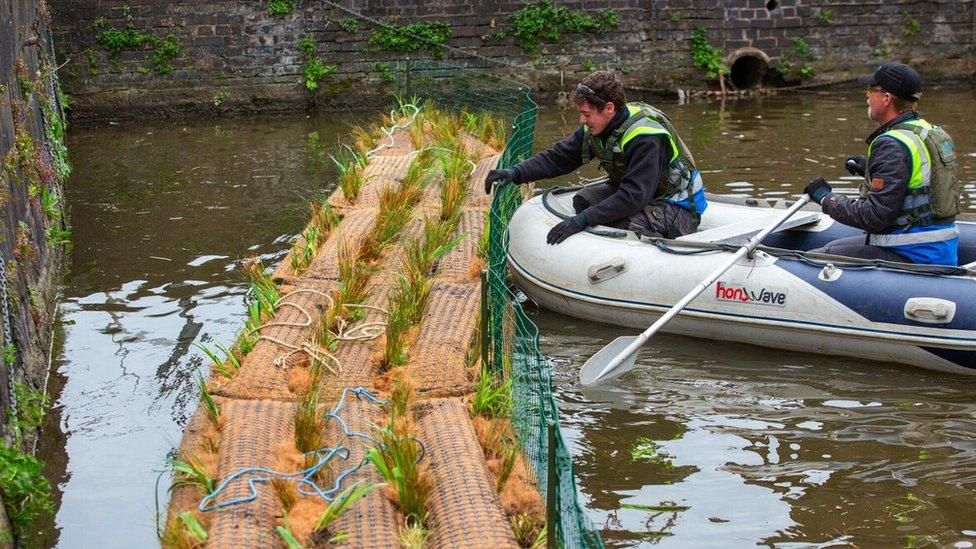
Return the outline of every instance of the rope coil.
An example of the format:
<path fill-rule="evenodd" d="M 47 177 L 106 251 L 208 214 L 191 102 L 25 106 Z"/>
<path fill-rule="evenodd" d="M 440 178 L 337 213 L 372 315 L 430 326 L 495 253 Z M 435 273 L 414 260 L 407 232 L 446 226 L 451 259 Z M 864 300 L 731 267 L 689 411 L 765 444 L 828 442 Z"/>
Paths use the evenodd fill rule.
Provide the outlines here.
<path fill-rule="evenodd" d="M 301 495 L 317 496 L 329 502 L 333 501 L 336 493 L 340 491 L 342 482 L 357 471 L 366 463 L 365 459 L 346 469 L 337 476 L 333 486 L 326 490 L 319 486 L 314 479 L 315 475 L 335 457 L 344 462 L 349 459 L 351 452 L 348 446 L 341 444 L 333 448 L 325 447 L 308 452 L 304 455 L 313 455 L 318 458 L 315 464 L 296 472 L 284 472 L 262 467 L 251 467 L 238 470 L 222 481 L 213 491 L 202 498 L 198 507 L 201 512 L 208 512 L 255 500 L 258 495 L 258 485 L 278 478 L 294 480 L 296 484 L 296 489 Z M 349 439 L 359 438 L 375 444 L 377 440 L 368 434 L 351 430 L 340 415 L 348 394 L 352 393 L 358 399 L 384 407 L 388 402 L 380 399 L 363 387 L 347 388 L 342 389 L 339 401 L 331 411 L 323 415 L 326 420 L 335 419 L 342 428 L 344 436 Z M 216 500 L 232 483 L 246 475 L 259 475 L 247 479 L 249 494 L 222 502 Z"/>

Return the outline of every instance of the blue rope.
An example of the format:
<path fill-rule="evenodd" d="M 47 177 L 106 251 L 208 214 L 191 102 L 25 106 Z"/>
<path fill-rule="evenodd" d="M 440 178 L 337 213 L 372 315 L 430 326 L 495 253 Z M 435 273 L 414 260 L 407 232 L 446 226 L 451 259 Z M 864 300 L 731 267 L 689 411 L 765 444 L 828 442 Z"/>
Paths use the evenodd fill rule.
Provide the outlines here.
<path fill-rule="evenodd" d="M 316 463 L 305 469 L 291 473 L 258 467 L 253 467 L 241 469 L 230 475 L 200 501 L 199 509 L 202 513 L 256 500 L 258 493 L 258 484 L 268 482 L 275 478 L 295 479 L 297 491 L 302 494 L 317 496 L 329 502 L 333 501 L 335 495 L 340 489 L 343 481 L 362 467 L 366 461 L 363 460 L 340 473 L 336 479 L 334 486 L 325 491 L 313 480 L 314 476 L 334 458 L 344 461 L 350 458 L 350 449 L 343 444 L 333 448 L 324 447 L 304 454 L 318 456 Z M 358 399 L 382 406 L 388 403 L 378 398 L 363 387 L 352 388 L 344 388 L 336 405 L 331 412 L 325 413 L 324 418 L 337 420 L 348 439 L 359 438 L 372 442 L 376 442 L 374 438 L 368 434 L 350 430 L 347 424 L 339 414 L 344 405 L 347 394 L 351 393 Z M 249 494 L 228 501 L 216 502 L 217 498 L 230 484 L 247 475 L 259 475 L 247 479 Z"/>

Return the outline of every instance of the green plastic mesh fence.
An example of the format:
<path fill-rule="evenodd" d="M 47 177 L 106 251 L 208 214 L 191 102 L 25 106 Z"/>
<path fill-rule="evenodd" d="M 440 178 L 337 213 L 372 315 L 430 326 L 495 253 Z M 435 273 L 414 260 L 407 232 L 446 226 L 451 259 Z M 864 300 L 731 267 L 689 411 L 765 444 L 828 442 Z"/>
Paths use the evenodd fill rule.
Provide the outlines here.
<path fill-rule="evenodd" d="M 556 540 L 561 547 L 604 547 L 601 538 L 587 518 L 578 501 L 572 459 L 558 428 L 558 411 L 553 397 L 551 364 L 539 353 L 538 329 L 522 309 L 507 281 L 508 221 L 523 199 L 518 186 L 510 185 L 495 193 L 489 216 L 488 282 L 487 293 L 489 351 L 491 368 L 511 376 L 514 406 L 511 419 L 525 452 L 531 461 L 543 495 L 555 511 Z M 506 147 L 499 162 L 499 167 L 508 167 L 531 156 L 538 107 L 533 101 L 528 87 L 499 77 L 439 62 L 413 60 L 401 62 L 396 73 L 398 94 L 405 99 L 433 99 L 440 108 L 464 109 L 470 112 L 487 112 L 511 122 Z M 548 493 L 549 463 L 549 422 L 557 424 L 554 448 L 556 481 L 553 493 Z"/>

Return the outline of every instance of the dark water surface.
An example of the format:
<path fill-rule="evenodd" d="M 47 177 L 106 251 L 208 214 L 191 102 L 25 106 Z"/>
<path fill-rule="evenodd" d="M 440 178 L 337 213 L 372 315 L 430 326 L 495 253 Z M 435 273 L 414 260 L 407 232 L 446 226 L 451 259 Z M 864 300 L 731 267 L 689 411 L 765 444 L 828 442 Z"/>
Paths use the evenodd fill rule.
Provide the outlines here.
<path fill-rule="evenodd" d="M 660 336 L 641 354 L 640 367 L 603 391 L 582 390 L 574 375 L 586 358 L 623 331 L 537 311 L 544 352 L 554 358 L 565 433 L 575 457 L 582 498 L 609 545 L 827 547 L 968 546 L 976 541 L 976 388 L 972 381 L 900 367 Z M 154 490 L 158 474 L 197 398 L 192 374 L 208 363 L 194 344 L 230 343 L 243 321 L 245 284 L 234 269 L 240 258 L 260 254 L 269 264 L 280 258 L 306 218 L 303 196 L 332 178 L 320 168 L 323 150 L 329 150 L 354 116 L 314 118 L 301 116 L 173 123 L 126 124 L 73 129 L 68 139 L 74 169 L 67 193 L 74 227 L 71 271 L 65 282 L 63 344 L 50 379 L 54 404 L 39 448 L 60 491 L 58 515 L 40 543 L 65 547 L 139 547 L 156 545 Z M 835 93 L 721 103 L 663 104 L 695 152 L 710 191 L 777 197 L 800 191 L 808 178 L 820 174 L 849 190 L 856 185 L 841 167 L 845 155 L 863 152 L 871 125 L 861 96 Z M 925 98 L 927 118 L 946 125 L 956 140 L 969 211 L 976 210 L 976 96 L 971 90 L 931 91 Z M 537 134 L 537 148 L 572 130 L 576 118 L 571 112 L 544 108 Z M 631 506 L 669 504 L 666 511 Z"/>

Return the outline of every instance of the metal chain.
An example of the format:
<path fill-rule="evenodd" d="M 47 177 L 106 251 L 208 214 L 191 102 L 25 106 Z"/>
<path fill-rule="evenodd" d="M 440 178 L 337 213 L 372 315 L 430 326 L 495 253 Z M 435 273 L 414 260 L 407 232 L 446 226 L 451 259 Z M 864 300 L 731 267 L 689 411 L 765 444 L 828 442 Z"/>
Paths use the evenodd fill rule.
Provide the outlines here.
<path fill-rule="evenodd" d="M 6 351 L 13 342 L 8 286 L 7 265 L 5 258 L 0 250 L 0 291 L 2 291 L 2 301 L 0 301 L 0 307 L 3 317 L 3 350 L 2 348 L 3 361 L 6 366 Z M 16 393 L 14 389 L 14 368 L 16 364 L 16 358 L 9 364 L 8 379 L 8 389 L 11 406 L 14 415 L 16 416 L 17 412 L 17 406 Z"/>

